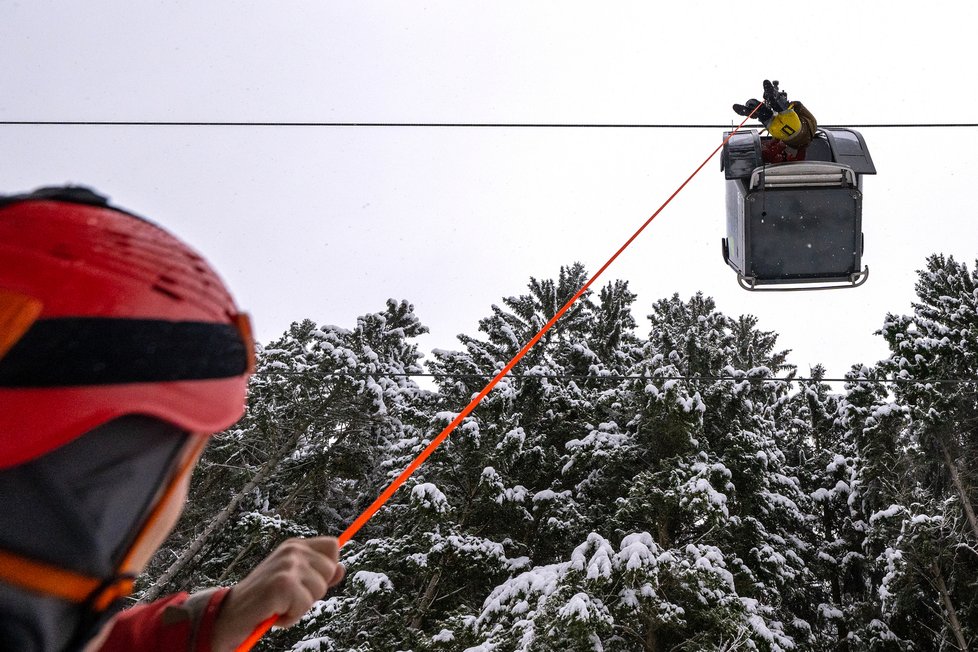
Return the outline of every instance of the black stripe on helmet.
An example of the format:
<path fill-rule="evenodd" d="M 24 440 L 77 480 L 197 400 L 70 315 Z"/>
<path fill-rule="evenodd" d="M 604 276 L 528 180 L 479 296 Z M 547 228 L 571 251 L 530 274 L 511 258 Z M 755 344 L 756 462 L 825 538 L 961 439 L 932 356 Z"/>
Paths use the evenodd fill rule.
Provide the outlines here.
<path fill-rule="evenodd" d="M 38 320 L 0 361 L 0 388 L 44 388 L 211 379 L 241 376 L 248 368 L 247 346 L 234 325 L 217 323 L 113 318 L 53 318 Z"/>

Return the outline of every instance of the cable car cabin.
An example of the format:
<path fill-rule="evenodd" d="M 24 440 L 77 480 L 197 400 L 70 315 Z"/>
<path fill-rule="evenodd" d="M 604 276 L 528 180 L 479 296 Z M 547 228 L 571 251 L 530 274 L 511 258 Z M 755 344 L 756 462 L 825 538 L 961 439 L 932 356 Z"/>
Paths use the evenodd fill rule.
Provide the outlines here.
<path fill-rule="evenodd" d="M 722 165 L 726 180 L 727 237 L 722 240 L 723 260 L 737 272 L 739 285 L 748 290 L 801 290 L 859 286 L 868 278 L 868 267 L 861 269 L 863 238 L 861 227 L 862 199 L 862 175 L 877 173 L 862 135 L 853 129 L 821 128 L 805 153 L 805 161 L 765 164 L 762 159 L 762 143 L 771 139 L 753 130 L 737 132 L 723 148 Z"/>

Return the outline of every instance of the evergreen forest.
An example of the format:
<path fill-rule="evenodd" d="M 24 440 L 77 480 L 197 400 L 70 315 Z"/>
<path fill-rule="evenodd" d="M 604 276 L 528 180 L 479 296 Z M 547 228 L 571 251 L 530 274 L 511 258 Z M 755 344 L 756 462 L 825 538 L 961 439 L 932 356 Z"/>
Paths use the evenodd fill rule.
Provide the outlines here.
<path fill-rule="evenodd" d="M 966 650 L 978 646 L 978 271 L 935 254 L 918 273 L 915 301 L 879 318 L 890 355 L 881 361 L 854 361 L 843 383 L 828 384 L 822 368 L 798 370 L 788 362 L 788 350 L 752 316 L 723 315 L 708 295 L 663 297 L 641 324 L 632 314 L 636 296 L 623 280 L 584 295 L 341 552 L 348 576 L 293 629 L 271 631 L 255 650 L 304 650 L 324 652 L 605 652 Z M 456 350 L 437 350 L 423 360 L 415 339 L 427 330 L 409 302 L 392 300 L 344 328 L 302 321 L 259 350 L 246 415 L 234 427 L 214 438 L 195 474 L 184 517 L 137 585 L 140 599 L 237 582 L 283 539 L 341 533 L 581 286 L 589 273 L 578 263 L 492 306 L 475 335 L 461 335 Z M 420 386 L 418 374 L 433 374 L 434 385 Z"/>

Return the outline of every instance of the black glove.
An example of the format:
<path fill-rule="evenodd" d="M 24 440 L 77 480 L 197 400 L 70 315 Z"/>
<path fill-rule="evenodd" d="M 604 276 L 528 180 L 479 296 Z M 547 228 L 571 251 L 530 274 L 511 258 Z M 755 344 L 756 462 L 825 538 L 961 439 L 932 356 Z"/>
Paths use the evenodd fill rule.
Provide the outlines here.
<path fill-rule="evenodd" d="M 787 98 L 787 93 L 779 89 L 779 82 L 776 80 L 772 82 L 768 80 L 764 80 L 763 85 L 764 93 L 763 95 L 765 103 L 777 112 L 786 111 L 789 105 Z"/>
<path fill-rule="evenodd" d="M 732 108 L 738 114 L 746 117 L 751 115 L 754 111 L 754 110 L 760 102 L 755 99 L 749 99 L 744 105 L 738 104 L 734 104 Z"/>
<path fill-rule="evenodd" d="M 762 103 L 756 99 L 750 99 L 744 105 L 738 104 L 734 104 L 732 108 L 738 114 L 746 117 L 754 113 L 754 117 L 763 124 L 767 125 L 773 117 L 774 113 L 767 105 Z M 757 108 L 760 104 L 760 108 Z M 755 112 L 755 108 L 758 110 Z"/>

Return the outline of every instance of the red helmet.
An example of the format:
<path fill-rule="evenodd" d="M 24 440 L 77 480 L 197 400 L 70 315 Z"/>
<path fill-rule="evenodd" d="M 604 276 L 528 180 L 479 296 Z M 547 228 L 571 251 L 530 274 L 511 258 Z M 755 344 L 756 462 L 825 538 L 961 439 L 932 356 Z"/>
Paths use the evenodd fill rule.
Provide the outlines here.
<path fill-rule="evenodd" d="M 155 417 L 193 433 L 212 434 L 233 425 L 243 413 L 247 379 L 253 369 L 254 350 L 247 318 L 239 312 L 221 280 L 197 253 L 159 227 L 139 217 L 109 206 L 106 199 L 82 187 L 42 189 L 29 195 L 0 198 L 0 470 L 48 453 L 98 426 L 124 415 L 139 414 Z"/>

